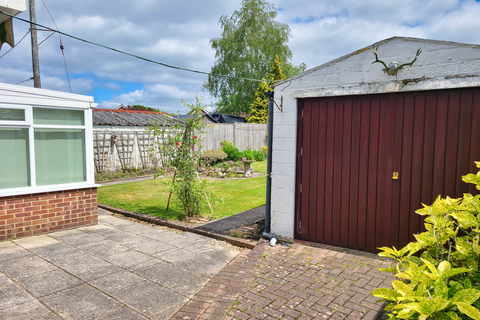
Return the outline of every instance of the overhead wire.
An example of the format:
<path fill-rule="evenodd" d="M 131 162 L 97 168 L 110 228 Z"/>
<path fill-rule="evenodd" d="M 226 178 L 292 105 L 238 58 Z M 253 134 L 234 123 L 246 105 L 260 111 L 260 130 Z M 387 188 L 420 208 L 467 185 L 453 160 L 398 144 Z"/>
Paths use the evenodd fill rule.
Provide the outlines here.
<path fill-rule="evenodd" d="M 74 39 L 97 46 L 113 51 L 136 58 L 142 60 L 159 65 L 170 68 L 184 71 L 212 76 L 230 78 L 248 81 L 260 82 L 265 81 L 269 82 L 276 80 L 254 79 L 250 78 L 227 75 L 218 74 L 202 71 L 186 68 L 171 65 L 140 56 L 117 49 L 98 43 L 84 39 L 78 37 L 49 27 L 32 21 L 15 16 L 11 14 L 0 11 L 0 14 L 4 14 L 18 20 L 38 26 L 42 27 Z"/>
<path fill-rule="evenodd" d="M 10 52 L 12 50 L 19 44 L 20 44 L 25 37 L 29 34 L 30 30 L 28 30 L 24 36 L 19 40 L 15 46 L 11 48 L 6 52 L 2 55 L 1 54 L 0 59 Z"/>
<path fill-rule="evenodd" d="M 64 64 L 66 72 L 67 80 L 69 85 L 70 93 L 72 92 L 69 77 L 68 70 L 66 62 L 66 60 L 64 52 L 64 47 L 62 41 L 61 35 L 62 34 L 58 33 L 60 42 L 60 47 L 62 54 L 64 62 Z M 42 0 L 42 2 L 46 9 L 54 24 L 57 29 L 59 29 L 58 26 L 52 16 L 44 0 Z M 46 40 L 45 38 L 44 42 Z"/>
<path fill-rule="evenodd" d="M 15 85 L 19 85 L 20 84 L 34 79 L 35 78 L 31 77 L 30 78 L 15 84 Z"/>

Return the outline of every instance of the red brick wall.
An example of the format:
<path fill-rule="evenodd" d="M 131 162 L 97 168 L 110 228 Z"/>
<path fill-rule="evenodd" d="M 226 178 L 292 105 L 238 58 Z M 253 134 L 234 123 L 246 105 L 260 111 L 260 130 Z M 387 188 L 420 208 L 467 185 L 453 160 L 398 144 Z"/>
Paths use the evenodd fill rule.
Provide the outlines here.
<path fill-rule="evenodd" d="M 82 189 L 23 195 L 4 197 L 0 197 L 0 240 L 8 240 L 25 236 L 85 226 L 94 225 L 98 223 L 97 188 Z"/>

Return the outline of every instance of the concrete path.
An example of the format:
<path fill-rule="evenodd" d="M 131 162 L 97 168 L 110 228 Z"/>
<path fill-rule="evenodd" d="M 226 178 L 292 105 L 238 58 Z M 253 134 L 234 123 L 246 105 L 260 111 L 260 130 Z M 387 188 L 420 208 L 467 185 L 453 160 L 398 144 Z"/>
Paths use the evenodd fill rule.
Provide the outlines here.
<path fill-rule="evenodd" d="M 115 217 L 100 208 L 99 225 L 10 241 L 0 242 L 0 320 L 17 319 L 169 319 L 241 251 L 209 238 L 189 233 L 174 232 L 161 227 L 157 228 Z"/>
<path fill-rule="evenodd" d="M 175 315 L 173 319 L 270 319 L 369 319 L 386 318 L 383 309 L 386 303 L 376 303 L 377 299 L 369 293 L 378 287 L 391 287 L 392 274 L 379 271 L 379 267 L 387 267 L 391 262 L 378 259 L 374 255 L 367 256 L 354 252 L 342 252 L 331 249 L 312 247 L 296 243 L 289 247 L 278 245 L 272 248 L 262 239 L 253 251 L 246 249 L 224 268 Z"/>
<path fill-rule="evenodd" d="M 261 206 L 244 212 L 238 213 L 228 217 L 223 218 L 210 222 L 204 224 L 194 229 L 197 229 L 216 232 L 225 234 L 229 231 L 243 226 L 255 223 L 265 218 L 265 206 Z"/>
<path fill-rule="evenodd" d="M 100 181 L 96 181 L 96 183 L 102 186 L 107 186 L 126 183 L 142 181 L 154 179 L 154 175 L 147 175 L 145 176 L 141 176 L 123 179 L 112 180 Z"/>

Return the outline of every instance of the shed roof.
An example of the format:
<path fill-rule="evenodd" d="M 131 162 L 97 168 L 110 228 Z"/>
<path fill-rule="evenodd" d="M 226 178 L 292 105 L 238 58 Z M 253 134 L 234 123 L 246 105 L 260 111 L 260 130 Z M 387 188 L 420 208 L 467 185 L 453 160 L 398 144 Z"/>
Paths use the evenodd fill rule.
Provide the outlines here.
<path fill-rule="evenodd" d="M 129 126 L 148 126 L 153 123 L 157 122 L 161 125 L 171 126 L 177 124 L 176 120 L 167 115 L 156 112 L 150 111 L 126 110 L 104 109 L 94 108 L 92 113 L 93 125 Z"/>

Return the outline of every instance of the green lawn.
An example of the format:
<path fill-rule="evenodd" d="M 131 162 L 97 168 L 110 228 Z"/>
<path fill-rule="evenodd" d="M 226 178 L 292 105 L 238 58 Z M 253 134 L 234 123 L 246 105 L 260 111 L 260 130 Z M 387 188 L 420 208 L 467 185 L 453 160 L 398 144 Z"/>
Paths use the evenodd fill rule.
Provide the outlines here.
<path fill-rule="evenodd" d="M 166 207 L 168 198 L 168 193 L 164 183 L 170 178 L 162 178 L 151 180 L 143 181 L 107 186 L 98 188 L 98 201 L 113 207 L 120 208 L 136 212 L 153 215 L 171 220 L 182 220 L 183 216 L 183 210 L 176 205 L 175 201 L 171 201 L 169 211 L 166 211 Z M 261 177 L 246 179 L 231 179 L 207 180 L 207 191 L 213 191 L 217 198 L 223 198 L 223 202 L 213 208 L 214 214 L 212 215 L 207 205 L 202 209 L 202 217 L 217 219 L 254 208 L 265 204 L 266 194 L 266 179 L 265 175 Z M 258 172 L 266 173 L 266 161 L 252 163 L 252 167 Z"/>

